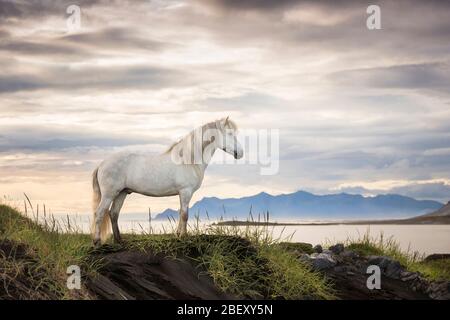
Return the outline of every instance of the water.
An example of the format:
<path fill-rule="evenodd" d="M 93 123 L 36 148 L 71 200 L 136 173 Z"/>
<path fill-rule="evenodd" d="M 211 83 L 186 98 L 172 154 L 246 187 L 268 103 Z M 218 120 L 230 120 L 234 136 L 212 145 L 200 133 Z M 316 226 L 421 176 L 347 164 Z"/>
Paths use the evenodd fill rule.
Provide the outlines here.
<path fill-rule="evenodd" d="M 392 236 L 400 245 L 403 250 L 417 251 L 424 254 L 441 253 L 450 253 L 450 225 L 353 225 L 329 225 L 325 226 L 286 226 L 283 232 L 283 235 L 293 234 L 291 241 L 298 242 L 306 242 L 314 244 L 322 244 L 344 242 L 348 239 L 357 239 L 361 237 L 369 231 L 372 237 L 379 237 L 381 232 L 385 238 Z M 279 235 L 284 227 L 276 226 L 273 232 Z"/>
<path fill-rule="evenodd" d="M 358 239 L 368 232 L 374 238 L 379 237 L 382 232 L 385 238 L 392 237 L 398 242 L 403 250 L 416 251 L 423 254 L 442 253 L 450 253 L 450 225 L 333 225 L 313 226 L 309 225 L 307 226 L 278 226 L 268 227 L 268 231 L 271 232 L 273 238 L 279 238 L 280 240 L 298 242 L 305 242 L 313 244 L 333 244 L 339 242 L 344 242 L 348 239 Z M 152 233 L 162 233 L 173 232 L 177 222 L 163 221 L 152 221 L 151 226 L 144 215 L 124 214 L 119 217 L 119 225 L 123 233 L 148 233 L 151 227 Z M 77 230 L 85 232 L 89 232 L 90 216 L 70 216 L 71 224 L 77 226 Z M 212 222 L 200 223 L 200 228 L 207 228 Z M 194 227 L 195 223 L 194 218 L 189 221 L 190 227 Z M 67 221 L 67 217 L 59 217 L 58 220 L 63 221 Z"/>

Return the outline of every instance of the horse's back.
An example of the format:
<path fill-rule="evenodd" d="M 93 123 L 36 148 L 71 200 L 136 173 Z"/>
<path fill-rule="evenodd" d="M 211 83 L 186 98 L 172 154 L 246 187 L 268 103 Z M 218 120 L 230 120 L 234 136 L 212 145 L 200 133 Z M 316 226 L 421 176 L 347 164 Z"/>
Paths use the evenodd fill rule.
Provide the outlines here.
<path fill-rule="evenodd" d="M 113 155 L 103 161 L 100 165 L 98 174 L 100 184 L 104 185 L 114 193 L 126 189 L 135 192 L 151 195 L 156 194 L 160 189 L 168 191 L 173 184 L 172 178 L 173 174 L 173 165 L 166 155 L 158 155 L 147 153 L 130 153 L 122 152 Z"/>
<path fill-rule="evenodd" d="M 103 161 L 99 167 L 99 171 L 98 175 L 100 184 L 106 186 L 112 193 L 116 193 L 125 190 L 151 196 L 169 196 L 178 194 L 179 190 L 184 189 L 189 189 L 196 190 L 200 185 L 203 177 L 198 176 L 191 166 L 177 165 L 171 159 L 170 154 L 165 154 L 125 153 L 122 152 L 114 155 Z"/>
<path fill-rule="evenodd" d="M 98 176 L 99 182 L 102 186 L 106 186 L 107 188 L 116 190 L 121 190 L 126 188 L 126 182 L 128 178 L 129 171 L 136 167 L 142 157 L 142 156 L 137 153 L 121 152 L 112 155 L 106 159 L 99 165 L 98 170 Z"/>

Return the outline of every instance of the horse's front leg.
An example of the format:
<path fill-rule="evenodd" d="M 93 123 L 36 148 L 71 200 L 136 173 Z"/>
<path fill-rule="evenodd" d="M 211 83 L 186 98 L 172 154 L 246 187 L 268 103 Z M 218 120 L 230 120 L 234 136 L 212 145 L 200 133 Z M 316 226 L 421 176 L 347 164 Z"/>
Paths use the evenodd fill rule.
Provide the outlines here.
<path fill-rule="evenodd" d="M 177 235 L 182 236 L 187 234 L 187 225 L 188 217 L 189 203 L 192 197 L 192 191 L 190 190 L 183 190 L 179 192 L 180 202 L 180 213 L 178 225 L 177 230 Z"/>

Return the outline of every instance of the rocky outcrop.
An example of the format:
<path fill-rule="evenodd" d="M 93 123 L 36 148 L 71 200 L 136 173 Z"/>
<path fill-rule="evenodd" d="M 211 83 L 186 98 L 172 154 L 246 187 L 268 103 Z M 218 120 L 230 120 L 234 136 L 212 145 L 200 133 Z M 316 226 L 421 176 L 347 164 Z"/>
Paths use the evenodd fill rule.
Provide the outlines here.
<path fill-rule="evenodd" d="M 88 276 L 85 283 L 92 295 L 101 299 L 234 299 L 229 295 L 219 291 L 206 272 L 193 264 L 187 259 L 180 257 L 176 259 L 159 255 L 153 255 L 148 252 L 124 250 L 114 250 L 103 247 L 102 251 L 92 254 L 93 260 L 102 260 L 102 265 L 99 269 L 97 275 Z M 403 299 L 407 300 L 440 299 L 449 299 L 449 281 L 430 282 L 417 272 L 410 272 L 396 260 L 385 256 L 363 256 L 341 244 L 334 245 L 326 249 L 306 243 L 279 243 L 283 248 L 297 255 L 300 262 L 308 264 L 316 271 L 324 274 L 333 284 L 338 298 L 351 300 L 360 299 Z M 380 267 L 381 275 L 381 289 L 368 289 L 367 284 L 368 275 L 367 268 L 371 265 L 376 265 Z M 250 299 L 259 297 L 246 297 Z M 435 259 L 444 257 L 436 256 Z"/>
<path fill-rule="evenodd" d="M 326 252 L 318 253 L 314 253 L 310 255 L 306 254 L 302 255 L 300 258 L 301 260 L 311 264 L 312 265 L 314 269 L 319 271 L 328 269 L 335 266 L 337 263 L 330 252 Z"/>
<path fill-rule="evenodd" d="M 450 259 L 450 254 L 431 254 L 425 258 L 425 261 L 434 261 L 441 260 Z"/>
<path fill-rule="evenodd" d="M 72 298 L 115 299 L 216 299 L 223 300 L 236 298 L 219 290 L 205 269 L 183 256 L 174 258 L 156 254 L 146 251 L 121 248 L 111 246 L 104 246 L 99 250 L 93 250 L 89 255 L 88 263 L 93 263 L 98 266 L 97 272 L 84 274 L 83 289 L 87 290 L 86 295 Z M 323 274 L 330 280 L 338 298 L 351 300 L 360 299 L 427 299 L 450 300 L 450 281 L 428 281 L 420 273 L 407 270 L 399 261 L 385 256 L 364 256 L 339 244 L 326 249 L 321 247 L 303 243 L 290 243 L 288 244 L 278 244 L 297 255 L 300 263 L 307 263 L 316 271 Z M 41 266 L 37 257 L 29 247 L 4 240 L 0 245 L 0 299 L 59 299 L 63 296 L 54 289 L 62 284 L 51 277 Z M 367 286 L 367 268 L 372 265 L 379 266 L 381 273 L 381 288 L 370 290 Z M 448 259 L 448 254 L 430 255 L 425 261 Z M 247 295 L 245 299 L 265 299 L 263 295 Z M 248 251 L 243 243 L 243 256 L 249 256 Z M 262 267 L 258 267 L 257 272 L 264 272 Z"/>
<path fill-rule="evenodd" d="M 399 262 L 388 257 L 382 256 L 370 256 L 367 258 L 369 266 L 370 265 L 376 265 L 380 267 L 382 274 L 386 276 L 387 277 L 394 279 L 400 279 L 400 274 L 406 270 L 401 266 L 400 262 Z"/>
<path fill-rule="evenodd" d="M 427 292 L 432 299 L 441 300 L 450 300 L 450 282 L 446 281 L 442 281 L 444 282 L 438 282 L 430 284 L 427 289 Z"/>
<path fill-rule="evenodd" d="M 317 253 L 322 253 L 323 251 L 323 249 L 321 245 L 316 245 L 315 247 L 314 245 L 313 251 Z"/>
<path fill-rule="evenodd" d="M 337 245 L 330 246 L 329 249 L 333 254 L 337 255 L 341 254 L 344 250 L 344 245 L 342 244 L 335 244 Z"/>
<path fill-rule="evenodd" d="M 320 253 L 309 254 L 305 253 L 299 255 L 299 260 L 310 264 L 314 270 L 324 273 L 334 284 L 334 287 L 337 291 L 337 296 L 342 299 L 405 299 L 409 300 L 414 299 L 425 299 L 450 300 L 450 281 L 442 281 L 430 282 L 417 272 L 411 272 L 407 270 L 397 261 L 389 257 L 383 256 L 363 256 L 354 251 L 346 249 L 342 243 L 329 248 Z M 369 289 L 367 285 L 367 280 L 370 275 L 366 272 L 371 265 L 375 265 L 379 267 L 381 272 L 381 289 Z"/>
<path fill-rule="evenodd" d="M 87 289 L 98 299 L 128 300 L 170 300 L 174 299 L 189 300 L 205 299 L 218 300 L 229 299 L 233 297 L 219 291 L 205 271 L 196 266 L 186 259 L 166 257 L 161 255 L 154 255 L 149 252 L 109 249 L 104 245 L 101 252 L 94 252 L 90 258 L 94 261 L 100 261 L 101 265 L 96 274 L 87 276 L 85 280 Z"/>

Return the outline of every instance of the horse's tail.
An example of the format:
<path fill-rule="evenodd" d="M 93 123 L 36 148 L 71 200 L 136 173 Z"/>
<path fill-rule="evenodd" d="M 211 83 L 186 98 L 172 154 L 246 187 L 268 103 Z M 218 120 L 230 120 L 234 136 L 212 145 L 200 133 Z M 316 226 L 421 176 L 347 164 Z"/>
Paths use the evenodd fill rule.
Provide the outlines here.
<path fill-rule="evenodd" d="M 96 213 L 98 208 L 101 201 L 101 192 L 100 187 L 98 181 L 98 168 L 96 168 L 93 173 L 93 184 L 92 182 L 93 190 L 93 217 L 91 227 L 92 236 L 95 237 L 96 225 Z M 105 242 L 108 238 L 110 234 L 111 226 L 109 215 L 109 211 L 105 213 L 100 228 L 100 237 L 102 242 Z"/>

